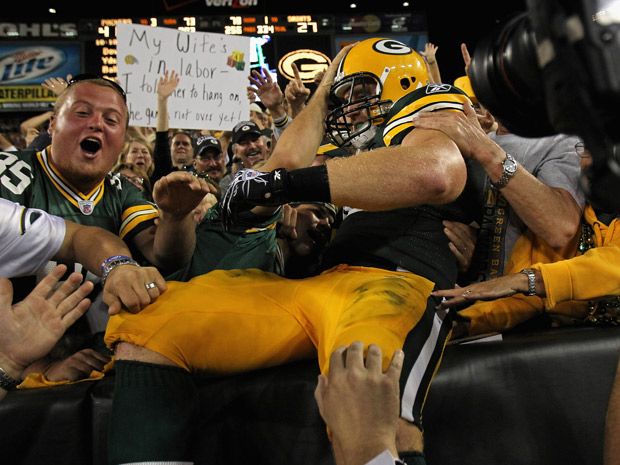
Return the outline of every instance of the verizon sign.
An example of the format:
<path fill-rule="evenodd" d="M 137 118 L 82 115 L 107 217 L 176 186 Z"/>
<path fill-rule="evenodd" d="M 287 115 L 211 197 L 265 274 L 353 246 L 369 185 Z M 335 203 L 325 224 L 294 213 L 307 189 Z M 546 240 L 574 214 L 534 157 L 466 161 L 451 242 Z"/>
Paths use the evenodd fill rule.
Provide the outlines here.
<path fill-rule="evenodd" d="M 240 8 L 244 8 L 258 6 L 258 0 L 205 0 L 206 6 L 209 7 L 217 7 Z"/>

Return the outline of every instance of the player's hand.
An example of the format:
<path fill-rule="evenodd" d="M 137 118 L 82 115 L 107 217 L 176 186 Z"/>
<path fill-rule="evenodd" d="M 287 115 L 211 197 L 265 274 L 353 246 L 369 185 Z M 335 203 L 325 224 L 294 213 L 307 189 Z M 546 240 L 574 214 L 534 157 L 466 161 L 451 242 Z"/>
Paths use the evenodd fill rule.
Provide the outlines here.
<path fill-rule="evenodd" d="M 238 221 L 238 214 L 249 210 L 258 205 L 267 206 L 277 206 L 289 202 L 287 197 L 288 191 L 287 187 L 288 175 L 286 169 L 281 168 L 268 172 L 262 172 L 250 169 L 242 169 L 237 172 L 222 199 L 221 212 L 224 228 L 228 229 Z"/>
<path fill-rule="evenodd" d="M 344 58 L 348 52 L 355 44 L 349 44 L 341 49 L 333 60 L 323 74 L 322 79 L 319 86 L 328 90 L 330 89 L 334 81 L 340 63 Z"/>

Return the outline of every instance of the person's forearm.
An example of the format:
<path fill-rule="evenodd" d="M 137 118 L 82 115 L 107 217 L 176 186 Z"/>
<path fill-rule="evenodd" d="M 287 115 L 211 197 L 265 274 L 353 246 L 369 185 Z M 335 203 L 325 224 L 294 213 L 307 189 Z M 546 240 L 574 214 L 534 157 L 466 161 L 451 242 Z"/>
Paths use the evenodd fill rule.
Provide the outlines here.
<path fill-rule="evenodd" d="M 1 352 L 0 353 L 0 368 L 10 377 L 16 380 L 21 380 L 21 376 L 23 371 L 26 367 L 16 365 L 11 359 Z M 6 396 L 7 392 L 6 390 L 0 388 L 0 401 Z"/>
<path fill-rule="evenodd" d="M 50 119 L 53 114 L 53 111 L 48 111 L 30 118 L 24 121 L 20 125 L 20 129 L 24 136 L 29 128 L 37 128 L 42 124 Z"/>
<path fill-rule="evenodd" d="M 567 260 L 544 264 L 537 264 L 532 267 L 540 271 L 545 284 L 546 294 L 545 304 L 546 308 L 554 308 L 558 303 L 569 300 L 587 300 L 599 298 L 603 296 L 620 295 L 620 246 L 611 246 L 597 247 L 589 250 L 583 255 Z"/>
<path fill-rule="evenodd" d="M 566 245 L 574 236 L 580 223 L 581 210 L 577 203 L 567 191 L 550 187 L 539 180 L 519 164 L 516 173 L 500 191 L 516 214 L 534 234 L 545 239 L 548 244 L 553 247 L 561 247 Z M 506 152 L 498 145 L 489 139 L 488 147 L 476 157 L 482 165 L 492 182 L 496 182 L 501 178 L 503 171 L 502 163 L 506 157 Z"/>
<path fill-rule="evenodd" d="M 273 119 L 273 126 L 272 124 L 273 135 L 276 141 L 280 138 L 286 128 L 292 123 L 293 119 L 289 115 L 285 113 L 282 117 Z"/>
<path fill-rule="evenodd" d="M 290 169 L 308 166 L 312 163 L 323 138 L 323 122 L 327 112 L 327 99 L 329 91 L 329 84 L 320 84 L 311 100 L 304 110 L 296 117 L 281 135 L 271 156 L 261 170 L 268 171 L 281 167 Z"/>
<path fill-rule="evenodd" d="M 440 204 L 447 203 L 456 199 L 464 187 L 466 179 L 466 170 L 464 161 L 456 145 L 446 136 L 435 131 L 427 131 L 422 136 L 422 130 L 414 130 L 420 134 L 415 136 L 415 145 L 404 145 L 378 149 L 347 158 L 333 159 L 327 162 L 331 199 L 332 203 L 368 210 L 385 210 L 429 204 Z"/>
<path fill-rule="evenodd" d="M 283 104 L 283 103 L 282 99 L 281 101 L 273 104 L 268 104 L 270 105 L 265 104 L 266 108 L 268 109 L 271 115 L 273 120 L 279 119 L 283 117 L 287 114 Z"/>
<path fill-rule="evenodd" d="M 434 83 L 441 83 L 441 77 L 438 65 L 436 60 L 433 60 L 428 62 L 428 67 L 430 78 L 433 84 Z"/>
<path fill-rule="evenodd" d="M 515 175 L 501 192 L 517 215 L 533 233 L 542 238 L 551 246 L 557 248 L 565 246 L 574 237 L 580 224 L 581 210 L 578 204 L 568 192 L 562 189 L 558 189 L 547 186 L 520 166 Z"/>
<path fill-rule="evenodd" d="M 155 144 L 153 153 L 155 169 L 150 179 L 152 186 L 161 178 L 172 172 L 173 168 L 171 157 L 170 147 L 168 139 L 168 135 L 167 131 L 158 131 L 156 134 Z"/>
<path fill-rule="evenodd" d="M 305 102 L 302 102 L 298 104 L 290 104 L 291 110 L 291 118 L 295 118 L 302 112 L 305 107 Z"/>
<path fill-rule="evenodd" d="M 0 150 L 15 150 L 15 148 L 13 144 L 7 137 L 2 134 L 0 134 Z"/>
<path fill-rule="evenodd" d="M 510 289 L 519 293 L 526 294 L 529 290 L 529 281 L 528 277 L 525 273 L 519 272 L 490 280 L 489 283 L 496 282 L 500 280 L 504 280 L 507 282 L 502 283 L 502 287 L 506 288 L 504 295 L 498 295 L 498 298 L 511 295 Z M 535 291 L 537 296 L 543 298 L 546 296 L 546 287 L 540 270 L 534 268 L 535 284 Z"/>
<path fill-rule="evenodd" d="M 168 108 L 168 98 L 163 98 L 159 96 L 157 98 L 157 111 L 158 111 L 156 123 L 156 132 L 164 131 L 168 131 L 169 127 Z"/>
<path fill-rule="evenodd" d="M 101 228 L 78 225 L 74 223 L 66 222 L 67 228 L 64 242 L 56 257 L 65 260 L 78 262 L 91 272 L 100 276 L 101 272 L 100 266 L 104 260 L 112 256 L 117 255 L 131 256 L 129 249 L 123 240 L 117 236 Z"/>
<path fill-rule="evenodd" d="M 175 270 L 180 268 L 188 263 L 194 251 L 196 238 L 195 231 L 196 225 L 192 218 L 191 214 L 178 218 L 170 214 L 164 212 L 160 212 L 160 219 L 155 234 L 152 253 L 155 265 L 165 270 Z"/>
<path fill-rule="evenodd" d="M 377 458 L 381 453 L 387 450 L 393 457 L 399 457 L 396 450 L 395 439 L 382 441 L 378 438 L 359 438 L 355 444 L 348 446 L 341 443 L 337 438 L 333 438 L 332 444 L 333 448 L 334 458 L 337 465 L 365 465 L 373 459 Z"/>

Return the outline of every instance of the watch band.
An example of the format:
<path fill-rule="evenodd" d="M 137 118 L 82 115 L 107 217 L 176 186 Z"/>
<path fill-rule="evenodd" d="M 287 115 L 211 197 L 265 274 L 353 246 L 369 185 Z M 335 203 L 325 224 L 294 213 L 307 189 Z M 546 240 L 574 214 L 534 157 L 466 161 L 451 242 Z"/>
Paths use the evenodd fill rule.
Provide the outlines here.
<path fill-rule="evenodd" d="M 536 295 L 536 276 L 534 270 L 530 268 L 526 268 L 520 271 L 520 273 L 527 275 L 528 281 L 528 290 L 525 294 L 525 295 L 532 296 Z"/>
<path fill-rule="evenodd" d="M 1 367 L 0 370 L 0 388 L 5 390 L 8 391 L 15 389 L 20 383 L 21 382 L 8 375 Z"/>
<path fill-rule="evenodd" d="M 511 178 L 515 175 L 517 168 L 517 163 L 513 156 L 506 152 L 506 156 L 502 163 L 503 171 L 502 175 L 497 182 L 491 182 L 491 185 L 496 189 L 500 189 L 506 186 Z"/>
<path fill-rule="evenodd" d="M 134 260 L 128 256 L 121 255 L 117 255 L 108 258 L 103 261 L 101 265 L 102 277 L 102 287 L 104 287 L 107 278 L 110 272 L 115 268 L 119 266 L 126 265 L 141 266 Z"/>

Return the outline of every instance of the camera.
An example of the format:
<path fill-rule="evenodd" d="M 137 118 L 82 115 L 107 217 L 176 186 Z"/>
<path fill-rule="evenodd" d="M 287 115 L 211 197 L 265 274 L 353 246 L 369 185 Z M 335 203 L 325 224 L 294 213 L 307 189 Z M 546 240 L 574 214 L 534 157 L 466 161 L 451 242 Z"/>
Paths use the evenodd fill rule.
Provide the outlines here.
<path fill-rule="evenodd" d="M 620 212 L 620 0 L 528 0 L 528 11 L 513 17 L 478 44 L 472 57 L 469 74 L 473 89 L 479 101 L 513 133 L 526 137 L 539 137 L 559 133 L 575 134 L 583 139 L 593 158 L 593 165 L 583 180 L 589 199 L 594 205 L 609 211 Z"/>

